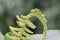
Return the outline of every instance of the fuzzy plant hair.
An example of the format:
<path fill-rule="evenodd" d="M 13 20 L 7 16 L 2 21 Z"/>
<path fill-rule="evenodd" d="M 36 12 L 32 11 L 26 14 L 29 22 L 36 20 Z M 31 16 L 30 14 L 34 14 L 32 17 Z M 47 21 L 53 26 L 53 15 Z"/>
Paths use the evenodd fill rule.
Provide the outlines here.
<path fill-rule="evenodd" d="M 36 9 L 32 9 L 30 13 L 28 15 L 24 16 L 23 15 L 19 16 L 18 15 L 16 16 L 18 20 L 17 23 L 19 27 L 19 28 L 14 27 L 10 26 L 9 27 L 11 31 L 11 32 L 6 33 L 5 38 L 5 40 L 29 40 L 33 34 L 33 32 L 25 26 L 28 25 L 28 27 L 29 27 L 33 29 L 37 28 L 36 27 L 29 19 L 34 16 L 38 18 L 41 22 L 43 26 L 43 31 L 44 29 L 43 34 L 44 35 L 42 35 L 40 40 L 44 40 L 46 35 L 47 29 L 46 21 L 47 23 L 47 21 L 45 17 L 39 9 L 35 8 Z"/>

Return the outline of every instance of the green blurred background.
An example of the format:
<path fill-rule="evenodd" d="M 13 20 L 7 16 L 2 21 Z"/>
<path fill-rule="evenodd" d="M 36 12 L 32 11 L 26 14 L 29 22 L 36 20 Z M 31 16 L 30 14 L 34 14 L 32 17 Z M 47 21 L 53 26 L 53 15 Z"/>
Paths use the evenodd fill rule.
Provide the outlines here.
<path fill-rule="evenodd" d="M 27 15 L 30 11 L 31 9 L 36 8 L 40 9 L 43 13 L 43 15 L 44 13 L 48 21 L 47 25 L 48 23 L 48 29 L 58 29 L 59 31 L 60 27 L 60 0 L 0 0 L 0 30 L 4 35 L 5 33 L 10 31 L 9 28 L 10 24 L 11 26 L 15 26 L 18 27 L 16 23 L 17 17 L 16 19 L 16 15 Z M 43 29 L 42 31 L 43 27 L 42 25 L 41 22 L 38 22 L 40 21 L 36 19 L 38 18 L 33 18 L 35 19 L 31 18 L 31 20 L 37 27 L 34 31 L 33 29 L 34 33 L 42 33 Z M 31 30 L 32 30 L 32 29 L 31 28 Z"/>

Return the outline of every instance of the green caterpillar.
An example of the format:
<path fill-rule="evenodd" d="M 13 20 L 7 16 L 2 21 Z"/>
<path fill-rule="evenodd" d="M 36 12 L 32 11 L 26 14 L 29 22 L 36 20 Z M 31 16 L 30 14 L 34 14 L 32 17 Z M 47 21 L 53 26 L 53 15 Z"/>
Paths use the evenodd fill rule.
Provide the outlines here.
<path fill-rule="evenodd" d="M 33 32 L 29 30 L 26 26 L 27 24 L 28 26 L 29 27 L 33 29 L 37 28 L 36 27 L 29 19 L 34 16 L 38 18 L 40 20 L 44 27 L 43 30 L 44 28 L 43 34 L 40 40 L 44 40 L 46 35 L 47 29 L 46 21 L 47 23 L 47 21 L 45 17 L 39 9 L 35 8 L 36 9 L 32 9 L 31 12 L 32 13 L 30 13 L 26 16 L 21 15 L 20 17 L 18 16 L 16 16 L 18 20 L 17 23 L 19 27 L 20 25 L 20 28 L 16 28 L 11 26 L 9 26 L 11 31 L 12 32 L 6 33 L 5 38 L 7 40 L 29 40 L 30 38 L 33 34 Z"/>

